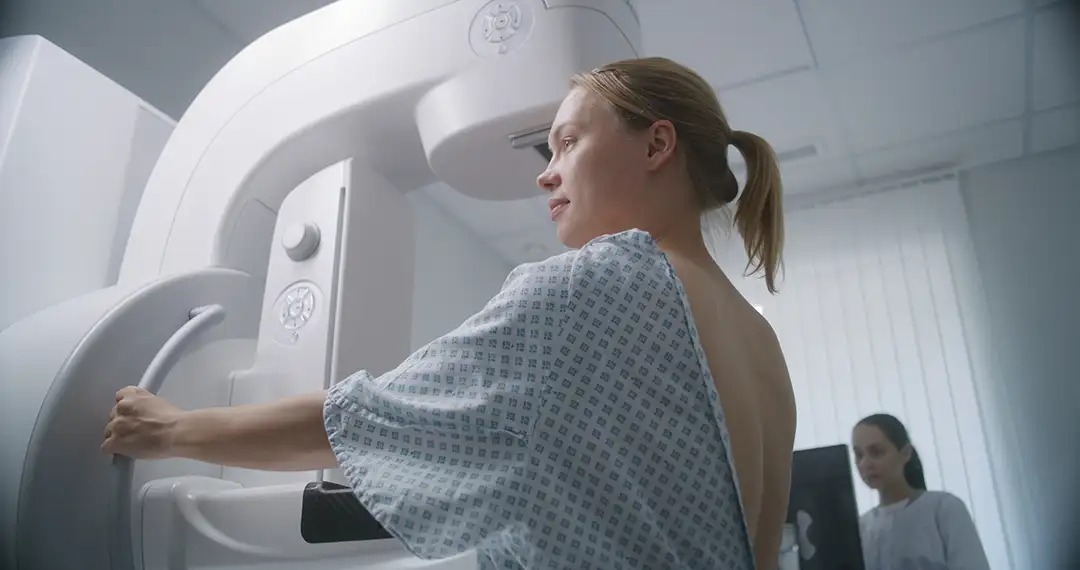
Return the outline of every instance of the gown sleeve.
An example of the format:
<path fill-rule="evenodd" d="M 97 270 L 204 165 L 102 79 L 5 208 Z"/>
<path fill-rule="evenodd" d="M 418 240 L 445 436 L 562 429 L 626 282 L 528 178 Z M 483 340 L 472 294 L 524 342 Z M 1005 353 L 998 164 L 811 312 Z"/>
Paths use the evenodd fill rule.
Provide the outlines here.
<path fill-rule="evenodd" d="M 415 353 L 394 370 L 375 378 L 361 371 L 330 389 L 323 415 L 331 446 L 357 497 L 378 521 L 420 558 L 442 558 L 476 547 L 484 567 L 603 569 L 614 568 L 753 569 L 753 559 L 722 411 L 681 283 L 650 236 L 637 230 L 595 239 L 580 250 L 516 269 L 490 304 L 458 328 Z"/>
<path fill-rule="evenodd" d="M 509 275 L 500 291 L 483 309 L 450 332 L 417 351 L 396 368 L 375 378 L 364 370 L 355 373 L 330 388 L 324 407 L 324 421 L 331 447 L 347 480 L 366 509 L 414 554 L 425 559 L 446 557 L 470 549 L 500 533 L 506 535 L 522 521 L 530 489 L 526 478 L 529 434 L 536 420 L 543 377 L 551 373 L 553 360 L 561 353 L 560 321 L 565 313 L 573 257 L 569 254 L 538 263 L 519 266 Z"/>

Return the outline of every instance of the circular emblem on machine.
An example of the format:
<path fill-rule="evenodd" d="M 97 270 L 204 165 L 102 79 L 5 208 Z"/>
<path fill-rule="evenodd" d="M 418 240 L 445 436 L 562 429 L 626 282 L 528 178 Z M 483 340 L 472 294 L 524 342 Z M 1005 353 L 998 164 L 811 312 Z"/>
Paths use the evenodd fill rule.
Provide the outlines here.
<path fill-rule="evenodd" d="M 302 283 L 293 286 L 286 290 L 279 299 L 278 304 L 279 322 L 286 331 L 295 331 L 301 328 L 312 318 L 315 308 L 315 296 L 312 285 Z"/>
<path fill-rule="evenodd" d="M 485 5 L 475 17 L 470 30 L 470 42 L 475 52 L 482 57 L 496 57 L 507 54 L 525 43 L 533 26 L 533 15 L 531 7 L 525 2 L 518 0 L 495 0 Z"/>

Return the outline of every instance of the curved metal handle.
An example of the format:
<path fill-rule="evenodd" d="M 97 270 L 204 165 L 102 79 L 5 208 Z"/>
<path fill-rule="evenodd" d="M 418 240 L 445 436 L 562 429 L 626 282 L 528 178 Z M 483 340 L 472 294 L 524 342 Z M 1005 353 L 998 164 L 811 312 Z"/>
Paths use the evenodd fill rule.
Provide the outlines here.
<path fill-rule="evenodd" d="M 155 394 L 159 391 L 168 373 L 182 355 L 184 351 L 193 340 L 199 335 L 222 322 L 225 316 L 225 309 L 220 305 L 210 305 L 192 309 L 189 314 L 189 321 L 183 325 L 172 335 L 155 356 L 139 381 L 138 387 Z"/>
<path fill-rule="evenodd" d="M 180 327 L 166 342 L 154 357 L 139 381 L 138 387 L 155 394 L 159 391 L 170 371 L 186 350 L 199 335 L 222 322 L 225 316 L 225 309 L 220 305 L 210 305 L 192 309 L 189 314 L 189 320 Z M 112 462 L 117 469 L 117 482 L 113 504 L 114 511 L 110 519 L 110 555 L 112 570 L 135 570 L 131 541 L 131 488 L 133 476 L 133 460 L 128 457 L 115 455 Z"/>

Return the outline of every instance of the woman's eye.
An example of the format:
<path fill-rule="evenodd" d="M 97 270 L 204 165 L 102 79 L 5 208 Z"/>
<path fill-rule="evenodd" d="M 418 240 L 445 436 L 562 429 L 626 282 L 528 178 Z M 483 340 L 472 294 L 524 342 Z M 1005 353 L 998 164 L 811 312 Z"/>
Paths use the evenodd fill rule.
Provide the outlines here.
<path fill-rule="evenodd" d="M 564 138 L 562 141 L 562 145 L 564 149 L 569 148 L 569 147 L 573 142 L 574 141 L 570 138 Z"/>

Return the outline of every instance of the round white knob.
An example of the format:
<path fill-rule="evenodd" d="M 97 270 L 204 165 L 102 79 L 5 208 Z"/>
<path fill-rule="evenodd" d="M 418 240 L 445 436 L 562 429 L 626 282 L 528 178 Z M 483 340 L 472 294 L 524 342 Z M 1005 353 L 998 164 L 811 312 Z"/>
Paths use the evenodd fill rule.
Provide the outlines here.
<path fill-rule="evenodd" d="M 289 257 L 294 261 L 302 261 L 314 254 L 318 247 L 320 240 L 320 232 L 317 226 L 312 223 L 307 222 L 300 224 L 292 224 L 285 231 L 282 237 L 282 245 Z"/>

